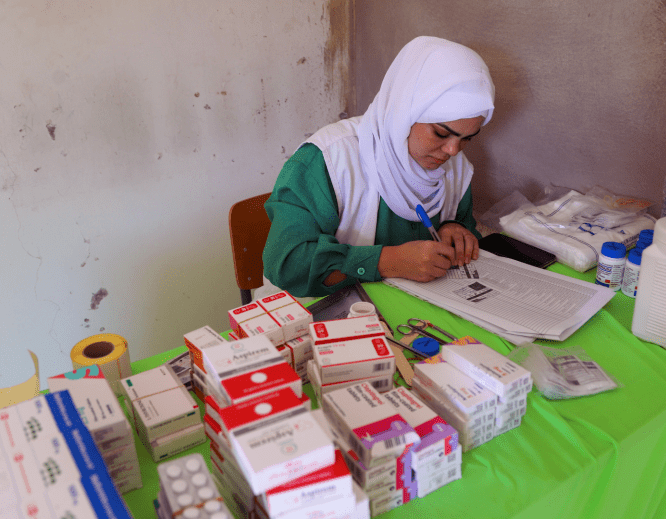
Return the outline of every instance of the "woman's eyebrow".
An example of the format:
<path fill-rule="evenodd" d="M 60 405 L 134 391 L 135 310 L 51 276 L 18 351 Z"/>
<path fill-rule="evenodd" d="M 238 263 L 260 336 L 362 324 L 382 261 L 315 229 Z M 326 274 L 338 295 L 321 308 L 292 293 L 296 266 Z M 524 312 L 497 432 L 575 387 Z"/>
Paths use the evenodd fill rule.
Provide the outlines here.
<path fill-rule="evenodd" d="M 461 137 L 460 133 L 456 132 L 444 124 L 442 123 L 434 123 L 442 127 L 446 130 L 453 135 L 457 137 Z M 476 135 L 480 132 L 480 129 L 474 133 L 462 138 L 470 138 Z"/>

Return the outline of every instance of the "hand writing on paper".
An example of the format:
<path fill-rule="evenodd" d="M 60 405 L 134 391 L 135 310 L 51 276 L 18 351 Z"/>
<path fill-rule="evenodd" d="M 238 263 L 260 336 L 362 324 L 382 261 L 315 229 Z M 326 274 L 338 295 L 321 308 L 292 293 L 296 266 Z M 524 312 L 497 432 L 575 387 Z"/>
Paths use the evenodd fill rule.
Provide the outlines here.
<path fill-rule="evenodd" d="M 463 226 L 457 223 L 450 222 L 442 225 L 437 232 L 443 244 L 450 246 L 455 250 L 455 255 L 452 259 L 452 265 L 459 266 L 470 263 L 470 261 L 478 259 L 479 255 L 479 248 L 478 239 L 467 229 Z"/>
<path fill-rule="evenodd" d="M 378 265 L 378 270 L 382 277 L 398 277 L 421 282 L 426 282 L 444 276 L 453 263 L 456 251 L 449 244 L 427 240 L 429 241 L 413 241 L 397 246 L 383 246 Z"/>

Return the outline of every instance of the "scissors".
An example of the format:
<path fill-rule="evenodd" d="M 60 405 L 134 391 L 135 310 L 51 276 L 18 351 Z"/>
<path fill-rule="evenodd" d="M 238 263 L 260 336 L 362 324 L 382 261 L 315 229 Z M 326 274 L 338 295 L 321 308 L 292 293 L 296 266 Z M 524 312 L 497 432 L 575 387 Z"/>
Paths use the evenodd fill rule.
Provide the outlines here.
<path fill-rule="evenodd" d="M 449 341 L 445 341 L 439 337 L 425 330 L 429 327 L 437 331 L 452 340 L 457 340 L 457 338 L 440 328 L 427 321 L 416 318 L 409 318 L 406 324 L 401 324 L 397 326 L 397 330 L 399 333 L 406 334 L 413 332 L 417 333 L 417 334 L 431 338 L 442 344 L 445 344 Z"/>

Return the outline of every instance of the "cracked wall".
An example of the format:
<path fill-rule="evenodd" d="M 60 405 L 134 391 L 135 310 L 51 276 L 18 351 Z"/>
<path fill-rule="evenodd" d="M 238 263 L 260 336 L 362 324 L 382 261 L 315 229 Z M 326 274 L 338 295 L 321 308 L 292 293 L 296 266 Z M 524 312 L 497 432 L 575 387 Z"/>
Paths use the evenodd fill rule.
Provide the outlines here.
<path fill-rule="evenodd" d="M 227 212 L 234 201 L 270 190 L 284 161 L 308 135 L 347 110 L 350 78 L 341 76 L 348 62 L 349 1 L 330 0 L 270 2 L 198 2 L 196 6 L 168 0 L 90 4 L 67 0 L 44 4 L 12 2 L 3 6 L 0 26 L 0 236 L 3 252 L 0 256 L 0 386 L 26 379 L 32 364 L 25 350 L 29 347 L 39 355 L 42 379 L 71 369 L 70 350 L 79 340 L 104 331 L 126 337 L 134 360 L 181 345 L 183 334 L 206 324 L 220 331 L 228 329 L 227 310 L 240 304 L 228 238 Z"/>

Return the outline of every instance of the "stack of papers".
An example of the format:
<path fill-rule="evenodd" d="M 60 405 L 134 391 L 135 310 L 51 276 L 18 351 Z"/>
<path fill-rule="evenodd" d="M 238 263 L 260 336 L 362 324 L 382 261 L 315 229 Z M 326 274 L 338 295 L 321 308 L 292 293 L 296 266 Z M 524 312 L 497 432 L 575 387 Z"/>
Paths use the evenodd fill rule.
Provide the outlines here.
<path fill-rule="evenodd" d="M 451 269 L 444 277 L 425 283 L 398 278 L 387 278 L 384 282 L 451 312 L 516 344 L 520 344 L 539 338 L 554 340 L 564 340 L 584 324 L 616 294 L 611 289 L 534 267 L 480 250 L 480 258 L 461 269 Z"/>

